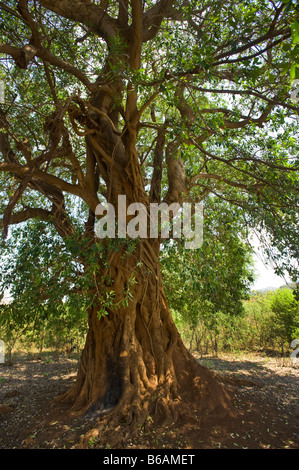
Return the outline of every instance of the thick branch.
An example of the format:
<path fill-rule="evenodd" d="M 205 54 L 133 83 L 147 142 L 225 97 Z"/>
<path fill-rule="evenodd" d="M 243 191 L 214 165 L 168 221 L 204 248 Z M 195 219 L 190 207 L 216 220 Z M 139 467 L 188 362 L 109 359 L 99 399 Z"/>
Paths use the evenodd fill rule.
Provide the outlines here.
<path fill-rule="evenodd" d="M 84 73 L 68 62 L 56 56 L 42 46 L 37 49 L 37 53 L 36 55 L 45 61 L 69 73 L 75 77 L 85 85 L 89 90 L 93 91 L 93 86 Z"/>
<path fill-rule="evenodd" d="M 185 172 L 183 163 L 181 157 L 177 155 L 178 144 L 175 141 L 168 144 L 166 151 L 166 162 L 167 168 L 168 186 L 168 190 L 163 202 L 165 202 L 168 204 L 177 203 L 182 204 L 184 196 L 187 192 Z"/>
<path fill-rule="evenodd" d="M 54 0 L 39 0 L 39 2 L 42 6 L 63 17 L 85 25 L 89 29 L 107 41 L 115 35 L 116 31 L 116 21 L 107 14 L 106 10 L 89 0 L 62 0 L 58 1 Z"/>
<path fill-rule="evenodd" d="M 54 186 L 63 191 L 82 197 L 82 190 L 79 185 L 72 184 L 67 182 L 56 176 L 47 173 L 40 170 L 36 170 L 32 178 L 34 180 L 40 180 L 46 183 Z M 24 166 L 14 163 L 0 162 L 0 171 L 8 172 L 13 174 L 21 178 L 25 177 L 31 169 L 29 166 Z"/>
<path fill-rule="evenodd" d="M 9 140 L 9 135 L 13 139 L 16 145 L 17 149 L 21 151 L 25 158 L 28 163 L 32 160 L 32 155 L 29 146 L 26 142 L 22 142 L 11 132 L 10 128 L 10 124 L 4 112 L 0 108 L 0 129 L 5 129 L 5 133 L 0 132 L 0 150 L 3 156 L 5 161 L 9 163 L 18 163 L 17 157 L 11 147 Z"/>
<path fill-rule="evenodd" d="M 155 203 L 160 203 L 161 193 L 162 172 L 163 170 L 163 156 L 165 141 L 165 129 L 158 133 L 156 144 L 154 152 L 153 165 L 154 169 L 153 170 L 153 174 L 151 183 L 150 196 L 150 202 Z"/>
<path fill-rule="evenodd" d="M 153 7 L 148 10 L 144 15 L 143 26 L 144 26 L 143 35 L 143 42 L 146 42 L 154 38 L 157 34 L 164 18 L 172 11 L 172 7 L 174 2 L 173 0 L 161 0 L 156 2 Z"/>
<path fill-rule="evenodd" d="M 233 121 L 224 120 L 224 128 L 235 129 L 239 128 L 243 128 L 247 125 L 252 124 L 256 124 L 260 127 L 266 122 L 274 106 L 275 105 L 268 105 L 266 110 L 259 116 L 259 118 L 249 118 L 242 120 L 244 121 L 239 121 L 231 122 Z"/>
<path fill-rule="evenodd" d="M 132 3 L 132 19 L 130 49 L 130 64 L 133 69 L 137 70 L 140 68 L 141 54 L 142 41 L 143 27 L 143 13 L 142 0 L 134 0 Z"/>
<path fill-rule="evenodd" d="M 18 224 L 26 221 L 33 218 L 40 218 L 44 220 L 49 220 L 51 216 L 51 212 L 45 209 L 39 208 L 26 208 L 25 210 L 12 214 L 10 218 L 9 224 L 12 225 Z M 3 226 L 3 221 L 1 221 L 1 225 Z"/>
<path fill-rule="evenodd" d="M 128 20 L 129 16 L 128 11 L 128 0 L 120 0 L 119 3 L 118 20 L 118 24 L 122 27 L 120 28 L 124 28 L 128 26 Z"/>
<path fill-rule="evenodd" d="M 56 228 L 59 234 L 63 237 L 68 237 L 74 234 L 75 230 L 66 212 L 64 196 L 62 191 L 58 188 L 50 184 L 46 183 L 42 181 L 37 180 L 31 183 L 32 188 L 38 191 L 45 196 L 46 196 L 49 201 L 51 201 L 52 205 L 51 215 Z"/>
<path fill-rule="evenodd" d="M 5 210 L 3 217 L 3 232 L 4 238 L 6 238 L 8 231 L 8 227 L 10 223 L 12 212 L 15 206 L 18 202 L 30 181 L 35 171 L 35 167 L 32 167 L 31 169 L 26 176 L 21 182 L 19 186 L 11 198 Z"/>
<path fill-rule="evenodd" d="M 32 44 L 28 44 L 23 47 L 24 48 L 19 48 L 12 46 L 8 44 L 1 44 L 0 47 L 0 53 L 6 54 L 11 56 L 19 67 L 23 69 L 26 69 L 28 65 L 33 58 L 36 54 L 37 50 Z"/>
<path fill-rule="evenodd" d="M 27 2 L 24 0 L 19 0 L 18 4 L 18 8 L 23 21 L 31 29 L 32 35 L 30 43 L 21 48 L 14 47 L 9 44 L 4 44 L 0 45 L 0 52 L 11 56 L 20 68 L 26 69 L 33 58 L 36 56 L 40 58 L 45 62 L 47 62 L 73 75 L 86 86 L 89 90 L 93 89 L 92 84 L 84 74 L 84 73 L 68 62 L 56 56 L 43 46 L 36 23 L 31 16 L 28 9 Z"/>

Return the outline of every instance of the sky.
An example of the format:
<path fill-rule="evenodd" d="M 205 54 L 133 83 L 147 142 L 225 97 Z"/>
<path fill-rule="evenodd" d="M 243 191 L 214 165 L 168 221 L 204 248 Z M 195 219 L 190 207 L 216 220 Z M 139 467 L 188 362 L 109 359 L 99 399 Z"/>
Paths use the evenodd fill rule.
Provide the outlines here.
<path fill-rule="evenodd" d="M 259 239 L 255 233 L 253 232 L 250 237 L 250 241 L 254 251 L 253 259 L 255 267 L 256 275 L 256 280 L 250 289 L 254 290 L 258 290 L 267 288 L 271 287 L 276 288 L 286 284 L 290 279 L 288 275 L 284 277 L 280 277 L 276 275 L 273 268 L 270 264 L 265 262 L 265 256 L 260 243 Z"/>
<path fill-rule="evenodd" d="M 277 276 L 271 266 L 266 266 L 262 260 L 259 255 L 255 255 L 254 258 L 256 272 L 257 278 L 255 282 L 252 287 L 252 290 L 258 290 L 270 287 L 275 287 L 273 288 L 279 287 L 286 284 L 287 280 L 288 282 L 290 278 L 286 277 L 285 279 Z"/>

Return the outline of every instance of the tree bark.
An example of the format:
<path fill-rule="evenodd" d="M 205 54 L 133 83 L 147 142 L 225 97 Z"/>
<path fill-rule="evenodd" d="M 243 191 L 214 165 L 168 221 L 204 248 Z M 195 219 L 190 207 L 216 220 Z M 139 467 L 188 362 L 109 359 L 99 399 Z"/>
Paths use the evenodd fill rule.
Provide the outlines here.
<path fill-rule="evenodd" d="M 220 417 L 230 411 L 230 398 L 216 378 L 196 361 L 184 345 L 172 319 L 163 288 L 159 261 L 160 239 L 138 239 L 133 253 L 126 251 L 126 242 L 119 241 L 118 250 L 108 251 L 107 266 L 96 279 L 98 296 L 88 314 L 89 330 L 79 366 L 77 380 L 74 386 L 61 400 L 71 402 L 74 410 L 85 412 L 88 416 L 97 417 L 107 424 L 105 433 L 110 433 L 122 423 L 123 432 L 132 434 L 147 422 L 149 417 L 160 422 L 172 422 L 182 415 L 194 418 L 195 412 L 202 417 L 217 412 Z M 114 205 L 117 218 L 118 214 L 117 200 L 119 195 L 126 195 L 127 206 L 135 202 L 143 203 L 149 212 L 150 199 L 146 192 L 136 149 L 137 130 L 132 121 L 128 121 L 126 130 L 121 138 L 114 132 L 115 120 L 112 124 L 111 97 L 101 94 L 93 98 L 93 106 L 100 111 L 92 119 L 96 119 L 101 131 L 86 137 L 88 153 L 96 163 L 107 188 L 106 200 Z M 113 304 L 103 306 L 102 299 L 110 298 L 113 290 Z M 131 115 L 134 115 L 135 98 L 130 96 Z M 108 250 L 110 242 L 102 240 Z M 99 315 L 104 306 L 107 314 Z M 117 438 L 121 439 L 123 433 L 117 432 Z"/>
<path fill-rule="evenodd" d="M 126 307 L 121 304 L 119 308 L 108 308 L 108 315 L 98 316 L 100 302 L 89 311 L 89 329 L 84 350 L 81 357 L 76 383 L 72 389 L 59 399 L 72 404 L 73 411 L 82 411 L 92 418 L 97 417 L 108 425 L 110 433 L 120 425 L 125 434 L 133 433 L 150 420 L 157 423 L 170 424 L 182 416 L 194 419 L 195 415 L 201 420 L 212 414 L 221 418 L 231 412 L 230 397 L 215 376 L 195 360 L 184 345 L 171 316 L 163 289 L 158 258 L 158 243 L 140 239 L 134 254 L 128 255 L 124 261 L 122 252 L 112 253 L 109 275 L 113 281 L 112 287 L 115 292 L 114 305 L 121 301 L 133 275 L 136 281 L 132 289 L 132 299 Z M 102 285 L 98 287 L 111 293 L 111 286 Z M 118 430 L 116 434 L 118 444 L 124 435 Z M 105 438 L 101 432 L 101 439 Z"/>

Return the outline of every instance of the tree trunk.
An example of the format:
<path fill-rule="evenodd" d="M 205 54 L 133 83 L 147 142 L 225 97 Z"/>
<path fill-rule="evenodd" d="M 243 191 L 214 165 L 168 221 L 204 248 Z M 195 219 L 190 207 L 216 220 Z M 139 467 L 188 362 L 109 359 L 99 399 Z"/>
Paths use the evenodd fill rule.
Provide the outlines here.
<path fill-rule="evenodd" d="M 227 412 L 230 407 L 229 397 L 215 377 L 207 370 L 199 365 L 183 344 L 171 316 L 163 289 L 159 261 L 160 239 L 139 238 L 133 253 L 125 253 L 126 242 L 118 241 L 118 248 L 108 251 L 108 268 L 103 269 L 97 281 L 98 299 L 90 310 L 88 317 L 89 327 L 85 346 L 81 357 L 76 384 L 62 399 L 72 402 L 74 410 L 83 411 L 91 416 L 99 416 L 109 430 L 118 429 L 120 424 L 124 425 L 125 433 L 134 431 L 146 423 L 149 417 L 160 422 L 175 421 L 180 414 L 194 416 L 195 410 L 202 415 L 211 412 Z M 144 188 L 144 183 L 136 149 L 137 129 L 128 121 L 128 127 L 121 139 L 111 128 L 112 113 L 107 117 L 110 111 L 111 99 L 100 94 L 91 102 L 100 112 L 96 118 L 102 132 L 85 137 L 91 168 L 93 162 L 97 162 L 101 176 L 105 181 L 107 189 L 106 200 L 115 206 L 116 219 L 118 215 L 118 195 L 126 195 L 127 206 L 135 202 L 143 203 L 148 210 L 150 200 Z M 127 100 L 131 116 L 136 110 L 136 98 L 132 91 Z M 103 305 L 102 298 L 110 299 L 113 291 L 113 305 L 108 301 Z M 109 243 L 106 239 L 102 241 L 108 250 Z M 98 315 L 104 308 L 108 314 Z"/>
<path fill-rule="evenodd" d="M 163 289 L 158 259 L 157 241 L 155 246 L 148 240 L 140 240 L 134 253 L 127 256 L 124 261 L 122 252 L 113 253 L 110 268 L 110 274 L 113 281 L 113 289 L 116 293 L 114 304 L 119 308 L 108 308 L 108 315 L 98 316 L 100 304 L 93 307 L 89 314 L 89 329 L 84 350 L 81 357 L 77 379 L 73 388 L 63 397 L 63 401 L 72 402 L 74 410 L 83 411 L 92 417 L 99 417 L 107 423 L 110 430 L 116 429 L 121 422 L 123 429 L 131 433 L 151 417 L 151 421 L 172 423 L 181 415 L 193 417 L 198 414 L 202 418 L 211 413 L 215 413 L 222 417 L 231 410 L 229 397 L 215 377 L 205 368 L 199 365 L 183 344 L 170 313 Z M 123 306 L 124 293 L 132 283 L 132 276 L 135 276 L 135 283 L 132 287 L 132 296 L 128 306 Z M 122 435 L 118 431 L 117 438 Z"/>

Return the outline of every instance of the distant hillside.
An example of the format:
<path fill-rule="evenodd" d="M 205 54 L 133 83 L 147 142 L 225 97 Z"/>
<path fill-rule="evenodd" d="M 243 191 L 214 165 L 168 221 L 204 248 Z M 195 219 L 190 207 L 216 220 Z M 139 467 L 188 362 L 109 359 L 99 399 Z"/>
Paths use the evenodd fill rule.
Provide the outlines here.
<path fill-rule="evenodd" d="M 271 291 L 276 291 L 276 290 L 285 288 L 290 289 L 294 289 L 295 287 L 295 283 L 288 283 L 290 284 L 285 284 L 279 287 L 271 287 L 271 286 L 264 288 L 256 290 L 252 290 L 252 294 L 257 293 L 261 293 Z"/>
<path fill-rule="evenodd" d="M 261 292 L 274 291 L 278 289 L 277 287 L 272 287 L 270 286 L 268 287 L 256 290 L 256 292 Z"/>

